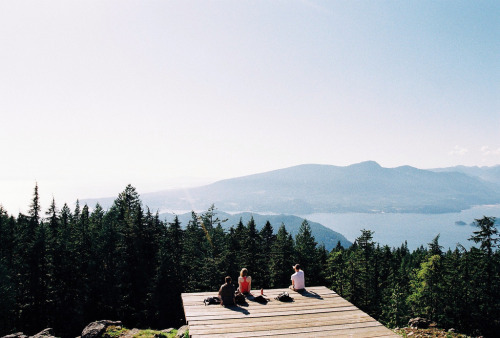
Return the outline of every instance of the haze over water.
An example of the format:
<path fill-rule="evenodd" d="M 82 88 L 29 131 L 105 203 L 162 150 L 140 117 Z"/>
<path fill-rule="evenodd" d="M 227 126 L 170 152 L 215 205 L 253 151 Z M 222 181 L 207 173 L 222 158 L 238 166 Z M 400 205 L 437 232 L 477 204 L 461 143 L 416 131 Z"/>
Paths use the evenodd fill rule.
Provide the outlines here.
<path fill-rule="evenodd" d="M 476 219 L 486 216 L 500 217 L 500 205 L 484 205 L 461 211 L 460 213 L 429 214 L 401 213 L 378 213 L 374 214 L 364 213 L 318 213 L 299 216 L 309 220 L 320 223 L 325 226 L 344 235 L 349 240 L 353 242 L 361 233 L 362 228 L 374 231 L 373 237 L 375 242 L 392 247 L 398 247 L 406 240 L 411 251 L 422 245 L 427 246 L 436 235 L 440 234 L 439 243 L 445 250 L 449 248 L 454 249 L 458 243 L 469 249 L 474 243 L 468 240 L 477 228 L 470 225 Z M 466 222 L 466 225 L 456 225 L 458 221 Z"/>

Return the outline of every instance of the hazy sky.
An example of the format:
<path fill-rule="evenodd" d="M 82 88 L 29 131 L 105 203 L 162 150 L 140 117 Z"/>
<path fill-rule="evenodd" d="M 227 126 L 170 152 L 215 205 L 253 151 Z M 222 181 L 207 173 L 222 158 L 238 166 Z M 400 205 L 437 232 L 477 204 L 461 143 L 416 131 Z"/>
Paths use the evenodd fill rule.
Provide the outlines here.
<path fill-rule="evenodd" d="M 347 165 L 373 159 L 385 167 L 408 165 L 425 168 L 459 165 L 500 165 L 500 1 L 276 1 L 102 1 L 37 1 L 0 0 L 0 203 L 13 215 L 27 210 L 37 181 L 45 210 L 53 195 L 59 207 L 80 198 L 115 196 L 130 182 L 141 193 L 208 182 L 306 163 Z"/>

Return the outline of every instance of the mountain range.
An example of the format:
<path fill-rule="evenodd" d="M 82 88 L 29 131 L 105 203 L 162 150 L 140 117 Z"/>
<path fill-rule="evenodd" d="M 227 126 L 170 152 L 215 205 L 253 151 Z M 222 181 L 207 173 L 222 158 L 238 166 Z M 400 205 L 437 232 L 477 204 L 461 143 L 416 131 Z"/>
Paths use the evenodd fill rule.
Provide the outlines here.
<path fill-rule="evenodd" d="M 212 203 L 220 210 L 228 212 L 250 212 L 303 215 L 313 213 L 354 212 L 438 213 L 453 212 L 467 209 L 475 205 L 494 204 L 500 203 L 500 166 L 492 167 L 457 167 L 425 170 L 407 166 L 392 168 L 384 168 L 372 160 L 347 166 L 308 164 L 241 177 L 222 180 L 208 185 L 193 188 L 168 190 L 142 194 L 140 199 L 152 210 L 168 211 L 181 210 L 207 210 Z M 104 208 L 112 203 L 113 198 L 103 198 L 83 201 L 91 205 L 98 201 Z"/>

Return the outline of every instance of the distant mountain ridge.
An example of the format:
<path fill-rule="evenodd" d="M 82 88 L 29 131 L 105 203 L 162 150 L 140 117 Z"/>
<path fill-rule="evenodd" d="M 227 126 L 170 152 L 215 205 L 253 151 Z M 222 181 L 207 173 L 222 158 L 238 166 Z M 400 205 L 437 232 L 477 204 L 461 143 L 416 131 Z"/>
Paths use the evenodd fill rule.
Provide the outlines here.
<path fill-rule="evenodd" d="M 295 238 L 304 219 L 300 217 L 291 215 L 262 215 L 248 212 L 233 214 L 217 211 L 217 216 L 220 219 L 227 219 L 227 221 L 222 223 L 223 228 L 228 231 L 231 226 L 236 227 L 241 218 L 242 222 L 246 226 L 249 220 L 253 217 L 258 231 L 269 221 L 273 228 L 275 235 L 282 223 L 284 224 L 287 231 Z M 339 241 L 343 247 L 348 247 L 353 244 L 341 234 L 330 229 L 318 223 L 314 222 L 308 220 L 313 235 L 316 241 L 319 245 L 324 244 L 326 249 L 330 251 L 336 246 Z M 178 215 L 182 228 L 186 227 L 191 218 L 191 213 L 186 213 Z M 175 215 L 171 213 L 162 213 L 160 218 L 169 222 L 173 221 Z"/>
<path fill-rule="evenodd" d="M 436 172 L 458 172 L 466 174 L 466 175 L 479 178 L 485 181 L 494 183 L 500 185 L 500 165 L 489 167 L 485 166 L 481 167 L 475 166 L 469 167 L 460 165 L 460 166 L 449 167 L 445 168 L 437 168 L 432 170 Z"/>
<path fill-rule="evenodd" d="M 220 210 L 231 212 L 247 211 L 261 213 L 305 214 L 327 212 L 397 212 L 430 213 L 457 212 L 478 205 L 500 203 L 500 186 L 495 180 L 491 181 L 456 170 L 425 170 L 407 166 L 392 168 L 384 168 L 374 161 L 368 161 L 343 167 L 330 165 L 307 164 L 236 178 L 222 180 L 209 185 L 194 188 L 159 191 L 140 195 L 143 201 L 152 210 L 206 210 L 212 203 Z M 90 204 L 98 201 L 104 206 L 109 205 L 113 199 L 86 200 Z"/>

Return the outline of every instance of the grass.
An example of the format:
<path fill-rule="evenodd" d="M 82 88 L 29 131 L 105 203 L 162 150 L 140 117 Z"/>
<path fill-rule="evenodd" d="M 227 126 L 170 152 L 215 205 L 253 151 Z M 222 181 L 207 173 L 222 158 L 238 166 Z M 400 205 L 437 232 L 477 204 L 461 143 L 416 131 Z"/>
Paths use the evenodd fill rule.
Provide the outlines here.
<path fill-rule="evenodd" d="M 108 338 L 116 338 L 121 336 L 128 332 L 129 330 L 120 326 L 110 326 L 108 327 L 107 327 L 106 331 L 103 336 L 103 337 Z"/>
<path fill-rule="evenodd" d="M 178 331 L 174 329 L 174 330 L 168 333 L 150 329 L 140 330 L 132 335 L 129 329 L 118 326 L 109 326 L 103 336 L 105 338 L 118 338 L 124 336 L 134 338 L 174 338 Z M 186 334 L 185 337 L 189 337 L 189 333 Z"/>

